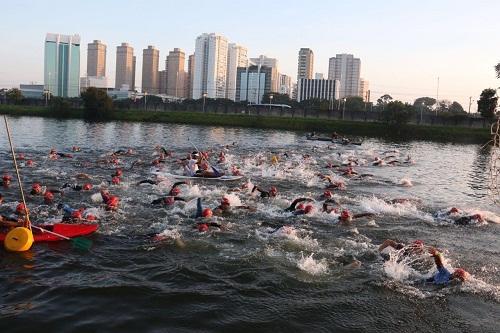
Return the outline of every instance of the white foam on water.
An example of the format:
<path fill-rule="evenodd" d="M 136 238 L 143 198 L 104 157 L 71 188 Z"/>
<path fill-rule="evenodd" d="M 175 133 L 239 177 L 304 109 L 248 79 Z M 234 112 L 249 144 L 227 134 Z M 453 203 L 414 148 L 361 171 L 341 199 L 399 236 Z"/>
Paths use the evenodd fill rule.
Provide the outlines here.
<path fill-rule="evenodd" d="M 317 260 L 313 258 L 314 253 L 308 256 L 304 257 L 303 253 L 301 253 L 301 257 L 297 263 L 297 267 L 303 271 L 315 276 L 320 275 L 327 274 L 329 270 L 328 265 L 326 259 Z"/>
<path fill-rule="evenodd" d="M 412 179 L 406 178 L 402 178 L 399 182 L 400 185 L 406 187 L 412 187 L 413 185 L 412 181 L 410 180 Z"/>
<path fill-rule="evenodd" d="M 102 197 L 100 193 L 95 193 L 91 195 L 91 198 L 92 202 L 97 203 L 102 203 L 103 201 Z"/>
<path fill-rule="evenodd" d="M 384 214 L 398 216 L 403 216 L 416 218 L 424 220 L 429 222 L 433 222 L 434 218 L 429 214 L 418 210 L 415 204 L 411 202 L 397 203 L 394 204 L 388 203 L 381 199 L 374 196 L 372 197 L 366 197 L 361 199 L 359 203 L 363 211 L 370 213 L 379 214 Z"/>

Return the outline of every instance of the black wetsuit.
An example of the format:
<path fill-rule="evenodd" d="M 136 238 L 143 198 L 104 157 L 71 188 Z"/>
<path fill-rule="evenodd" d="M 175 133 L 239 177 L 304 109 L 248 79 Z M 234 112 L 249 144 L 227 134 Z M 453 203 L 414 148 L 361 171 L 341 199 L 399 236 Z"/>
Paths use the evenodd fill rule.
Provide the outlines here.
<path fill-rule="evenodd" d="M 61 189 L 70 188 L 76 191 L 81 191 L 83 190 L 83 186 L 77 184 L 73 184 L 65 183 L 61 188 Z"/>
<path fill-rule="evenodd" d="M 256 186 L 254 186 L 251 192 L 252 193 L 256 191 L 258 191 L 260 193 L 260 197 L 263 198 L 267 198 L 272 197 L 272 196 L 269 191 L 264 191 L 259 188 Z"/>
<path fill-rule="evenodd" d="M 292 212 L 296 210 L 296 207 L 298 203 L 306 201 L 313 201 L 312 199 L 308 198 L 297 198 L 299 199 L 295 199 L 289 207 L 284 210 L 287 212 Z"/>
<path fill-rule="evenodd" d="M 156 199 L 151 202 L 152 205 L 155 205 L 164 204 L 167 197 L 162 197 L 157 199 Z M 174 201 L 179 201 L 186 202 L 186 199 L 185 199 L 181 197 L 172 197 Z"/>

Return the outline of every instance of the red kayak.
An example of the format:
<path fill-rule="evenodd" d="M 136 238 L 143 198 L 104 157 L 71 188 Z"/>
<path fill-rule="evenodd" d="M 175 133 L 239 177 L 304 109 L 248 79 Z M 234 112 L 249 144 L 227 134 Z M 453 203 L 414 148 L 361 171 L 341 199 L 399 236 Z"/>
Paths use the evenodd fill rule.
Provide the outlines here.
<path fill-rule="evenodd" d="M 73 224 L 58 223 L 51 225 L 39 225 L 39 227 L 66 237 L 71 238 L 88 235 L 94 233 L 98 228 L 98 224 Z M 35 242 L 47 242 L 60 241 L 65 240 L 55 235 L 40 231 L 40 230 L 33 228 L 33 236 Z M 0 242 L 4 241 L 7 232 L 0 232 Z"/>

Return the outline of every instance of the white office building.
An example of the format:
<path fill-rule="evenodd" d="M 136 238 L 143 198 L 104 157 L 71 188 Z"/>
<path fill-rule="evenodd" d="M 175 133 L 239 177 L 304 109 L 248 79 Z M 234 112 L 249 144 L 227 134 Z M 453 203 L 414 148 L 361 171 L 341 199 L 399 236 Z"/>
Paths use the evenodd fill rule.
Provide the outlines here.
<path fill-rule="evenodd" d="M 87 88 L 92 87 L 103 89 L 105 89 L 109 88 L 108 85 L 107 79 L 108 78 L 104 77 L 86 76 L 88 77 L 84 77 L 80 78 L 80 86 L 81 92 L 84 92 Z"/>
<path fill-rule="evenodd" d="M 300 102 L 306 100 L 313 99 L 318 99 L 332 101 L 339 99 L 339 80 L 328 80 L 306 79 L 302 79 L 298 81 L 297 92 L 297 101 Z"/>
<path fill-rule="evenodd" d="M 362 78 L 360 78 L 360 95 L 363 99 L 366 102 L 370 102 L 370 96 L 369 81 Z"/>
<path fill-rule="evenodd" d="M 227 88 L 228 50 L 228 40 L 223 36 L 212 33 L 209 34 L 205 33 L 197 37 L 195 48 L 195 65 L 193 81 L 193 99 L 201 99 L 205 93 L 208 98 L 226 98 Z"/>
<path fill-rule="evenodd" d="M 244 47 L 233 43 L 228 44 L 228 57 L 227 80 L 227 91 L 226 98 L 235 101 L 236 99 L 236 95 L 237 69 L 240 67 L 248 67 L 248 62 L 247 49 Z"/>
<path fill-rule="evenodd" d="M 340 98 L 351 96 L 362 96 L 360 93 L 360 77 L 361 63 L 359 58 L 354 58 L 353 54 L 337 54 L 336 56 L 329 59 L 329 67 L 328 80 L 340 80 Z"/>

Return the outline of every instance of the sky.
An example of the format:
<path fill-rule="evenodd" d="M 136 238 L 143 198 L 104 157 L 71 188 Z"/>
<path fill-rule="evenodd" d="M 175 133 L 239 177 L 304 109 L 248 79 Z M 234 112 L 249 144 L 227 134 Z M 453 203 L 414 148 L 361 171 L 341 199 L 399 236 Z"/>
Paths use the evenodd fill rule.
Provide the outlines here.
<path fill-rule="evenodd" d="M 160 1 L 96 0 L 79 1 L 39 0 L 3 1 L 0 7 L 0 88 L 17 87 L 20 83 L 43 82 L 44 41 L 46 32 L 81 35 L 81 76 L 86 75 L 86 44 L 97 38 L 107 44 L 107 74 L 110 84 L 114 85 L 116 48 L 121 42 L 131 42 L 137 57 L 137 86 L 141 82 L 142 49 L 154 44 L 160 51 L 160 70 L 164 69 L 164 61 L 169 51 L 178 46 L 188 54 L 194 52 L 195 38 L 203 32 L 215 32 L 225 36 L 231 41 L 247 47 L 250 58 L 264 54 L 278 59 L 280 72 L 296 78 L 298 50 L 303 46 L 314 50 L 314 71 L 327 74 L 329 58 L 339 53 L 350 53 L 361 59 L 361 76 L 369 81 L 372 101 L 386 93 L 397 99 L 408 102 L 422 96 L 436 97 L 439 76 L 439 98 L 460 102 L 467 112 L 470 96 L 473 100 L 473 112 L 481 91 L 486 88 L 499 88 L 500 80 L 496 79 L 493 67 L 500 61 L 500 1 L 496 0 L 343 0 L 255 0 L 247 2 L 232 0 L 166 0 Z"/>

